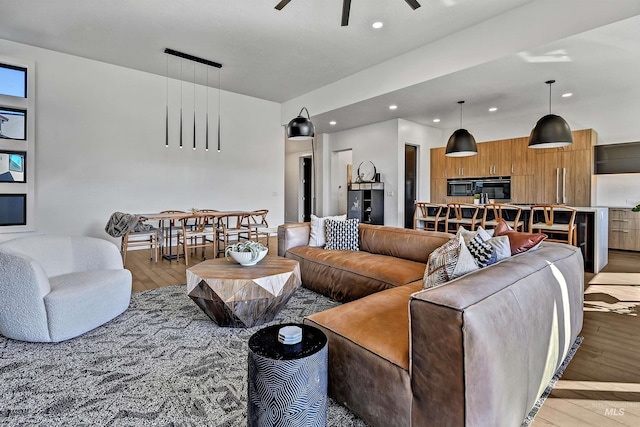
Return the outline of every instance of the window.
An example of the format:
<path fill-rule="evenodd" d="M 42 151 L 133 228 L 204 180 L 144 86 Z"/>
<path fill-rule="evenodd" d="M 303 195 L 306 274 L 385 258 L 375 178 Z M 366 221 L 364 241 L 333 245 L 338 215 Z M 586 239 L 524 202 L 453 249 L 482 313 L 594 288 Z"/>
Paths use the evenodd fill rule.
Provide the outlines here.
<path fill-rule="evenodd" d="M 26 213 L 27 207 L 26 198 L 26 194 L 0 194 L 0 226 L 9 226 L 26 225 L 26 220 L 27 216 Z"/>
<path fill-rule="evenodd" d="M 0 138 L 8 139 L 26 140 L 26 111 L 17 109 L 5 108 L 0 108 Z"/>
<path fill-rule="evenodd" d="M 27 70 L 28 69 L 16 66 L 4 64 L 0 64 L 0 95 L 5 95 L 23 98 L 27 98 Z"/>
<path fill-rule="evenodd" d="M 10 233 L 34 231 L 36 227 L 35 218 L 35 177 L 33 166 L 26 163 L 35 158 L 35 124 L 34 119 L 36 115 L 35 100 L 35 62 L 23 59 L 13 58 L 0 55 L 0 233 Z"/>

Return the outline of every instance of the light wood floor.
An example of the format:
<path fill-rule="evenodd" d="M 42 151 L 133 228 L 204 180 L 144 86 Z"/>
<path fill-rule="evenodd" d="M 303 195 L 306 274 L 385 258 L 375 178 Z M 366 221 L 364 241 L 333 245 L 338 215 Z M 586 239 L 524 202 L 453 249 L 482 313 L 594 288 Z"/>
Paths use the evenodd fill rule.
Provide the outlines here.
<path fill-rule="evenodd" d="M 581 334 L 584 338 L 583 343 L 533 422 L 533 427 L 554 426 L 568 427 L 587 426 L 607 427 L 612 426 L 640 426 L 640 322 L 637 309 L 640 304 L 640 253 L 620 251 L 609 251 L 609 263 L 599 275 L 586 274 L 584 326 Z M 126 267 L 133 273 L 133 290 L 138 291 L 186 283 L 186 268 L 183 260 L 170 262 L 164 260 L 155 263 L 149 259 L 149 251 L 139 250 L 128 252 Z M 277 253 L 277 239 L 273 236 L 270 241 L 270 253 Z M 197 255 L 189 264 L 194 265 L 202 260 Z"/>

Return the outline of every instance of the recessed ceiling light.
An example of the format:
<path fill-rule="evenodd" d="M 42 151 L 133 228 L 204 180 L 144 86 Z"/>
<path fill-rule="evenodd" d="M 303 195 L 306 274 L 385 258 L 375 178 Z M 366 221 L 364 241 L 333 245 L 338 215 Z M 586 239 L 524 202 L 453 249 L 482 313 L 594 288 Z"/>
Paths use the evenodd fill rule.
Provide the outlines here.
<path fill-rule="evenodd" d="M 434 119 L 433 120 L 434 123 L 439 123 L 440 121 L 440 119 L 438 118 L 436 118 Z"/>
<path fill-rule="evenodd" d="M 490 113 L 491 112 L 493 112 L 497 111 L 497 107 L 493 107 L 489 108 Z"/>
<path fill-rule="evenodd" d="M 389 108 L 391 110 L 395 110 L 399 107 L 396 105 L 390 105 Z"/>
<path fill-rule="evenodd" d="M 335 121 L 330 121 L 329 124 L 333 126 L 337 124 L 337 122 Z"/>
<path fill-rule="evenodd" d="M 562 94 L 562 97 L 570 97 L 574 94 L 570 93 L 566 93 Z"/>
<path fill-rule="evenodd" d="M 378 29 L 382 28 L 384 24 L 382 23 L 384 22 L 377 21 L 372 24 L 372 26 L 374 29 Z"/>

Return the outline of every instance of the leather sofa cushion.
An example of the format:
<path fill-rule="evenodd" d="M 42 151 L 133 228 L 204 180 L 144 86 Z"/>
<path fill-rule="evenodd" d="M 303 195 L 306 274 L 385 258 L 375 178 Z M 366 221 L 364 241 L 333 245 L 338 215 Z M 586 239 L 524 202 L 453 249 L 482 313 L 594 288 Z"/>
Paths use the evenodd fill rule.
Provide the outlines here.
<path fill-rule="evenodd" d="M 453 235 L 447 233 L 415 230 L 376 225 L 360 224 L 359 228 L 360 238 L 360 250 L 375 254 L 385 255 L 393 257 L 400 258 L 426 264 L 430 253 L 437 248 L 448 241 Z"/>
<path fill-rule="evenodd" d="M 353 301 L 373 293 L 403 285 L 423 278 L 426 265 L 415 261 L 361 251 L 331 251 L 315 247 L 299 246 L 288 250 L 286 257 L 300 261 L 303 286 L 341 302 Z"/>
<path fill-rule="evenodd" d="M 422 289 L 420 280 L 409 285 L 397 287 L 373 294 L 356 301 L 338 306 L 328 310 L 311 315 L 305 319 L 305 323 L 313 325 L 319 325 L 337 335 L 344 337 L 352 345 L 361 347 L 405 370 L 409 371 L 409 303 L 410 295 Z"/>

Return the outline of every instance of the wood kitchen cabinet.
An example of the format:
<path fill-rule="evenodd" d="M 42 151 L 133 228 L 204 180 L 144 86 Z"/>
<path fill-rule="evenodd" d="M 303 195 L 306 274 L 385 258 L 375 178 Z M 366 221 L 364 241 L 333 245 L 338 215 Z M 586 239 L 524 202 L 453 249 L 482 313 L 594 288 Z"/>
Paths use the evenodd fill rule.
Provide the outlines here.
<path fill-rule="evenodd" d="M 431 201 L 443 203 L 455 200 L 446 196 L 447 178 L 469 178 L 499 176 L 510 176 L 512 183 L 511 200 L 515 203 L 537 203 L 564 204 L 576 206 L 591 206 L 591 182 L 593 171 L 593 147 L 597 141 L 597 133 L 591 129 L 573 131 L 574 143 L 570 146 L 552 149 L 532 149 L 528 147 L 529 136 L 523 137 L 479 143 L 477 156 L 457 158 L 445 156 L 445 147 L 431 149 Z"/>
<path fill-rule="evenodd" d="M 445 174 L 447 178 L 455 178 L 472 177 L 477 176 L 478 154 L 473 156 L 457 157 L 445 157 Z"/>
<path fill-rule="evenodd" d="M 595 131 L 590 129 L 573 132 L 574 142 L 572 146 L 550 149 L 540 149 L 536 154 L 534 173 L 535 203 L 564 204 L 575 206 L 591 206 L 591 179 L 593 171 L 593 149 L 591 144 L 595 143 L 597 136 Z"/>
<path fill-rule="evenodd" d="M 441 178 L 437 179 L 431 179 L 430 194 L 430 201 L 433 203 L 447 203 L 447 183 L 446 179 Z"/>
<path fill-rule="evenodd" d="M 440 148 L 435 148 L 431 149 L 430 154 L 431 176 L 432 180 L 435 179 L 446 179 L 446 164 L 445 147 Z"/>
<path fill-rule="evenodd" d="M 515 138 L 511 140 L 511 170 L 509 175 L 516 176 L 531 176 L 534 174 L 535 158 L 536 150 L 528 148 L 529 141 L 529 137 L 522 137 L 520 138 Z"/>
<path fill-rule="evenodd" d="M 475 177 L 507 176 L 511 175 L 512 165 L 512 139 L 505 140 L 493 141 L 478 144 L 478 159 L 476 168 L 473 171 Z"/>
<path fill-rule="evenodd" d="M 640 251 L 640 213 L 634 212 L 629 208 L 611 208 L 609 211 L 609 248 L 614 249 Z"/>

